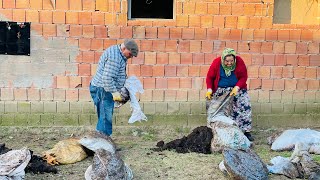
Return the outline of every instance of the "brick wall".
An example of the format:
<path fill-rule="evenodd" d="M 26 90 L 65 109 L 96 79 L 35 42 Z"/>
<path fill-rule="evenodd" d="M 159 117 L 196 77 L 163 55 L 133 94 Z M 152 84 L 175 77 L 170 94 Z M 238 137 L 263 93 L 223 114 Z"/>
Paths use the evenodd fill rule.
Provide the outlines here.
<path fill-rule="evenodd" d="M 126 38 L 135 38 L 141 50 L 138 57 L 129 60 L 128 74 L 138 76 L 145 87 L 145 93 L 139 97 L 143 111 L 158 123 L 158 114 L 183 115 L 192 115 L 192 118 L 181 118 L 192 124 L 196 115 L 205 120 L 204 96 L 206 91 L 205 77 L 211 62 L 226 47 L 234 48 L 245 61 L 249 74 L 248 85 L 256 122 L 269 122 L 269 118 L 279 114 L 282 118 L 300 114 L 302 119 L 307 116 L 310 120 L 318 119 L 320 98 L 319 84 L 320 74 L 320 59 L 319 50 L 320 36 L 319 25 L 272 24 L 273 8 L 273 0 L 175 0 L 175 20 L 127 20 L 127 0 L 56 0 L 54 7 L 51 0 L 0 0 L 0 20 L 4 21 L 31 22 L 31 57 L 0 55 L 0 103 L 1 125 L 64 125 L 95 124 L 96 118 L 88 89 L 89 82 L 97 67 L 98 60 L 104 49 L 111 45 L 122 42 Z M 117 123 L 124 124 L 128 115 L 129 108 L 125 107 L 117 111 Z"/>

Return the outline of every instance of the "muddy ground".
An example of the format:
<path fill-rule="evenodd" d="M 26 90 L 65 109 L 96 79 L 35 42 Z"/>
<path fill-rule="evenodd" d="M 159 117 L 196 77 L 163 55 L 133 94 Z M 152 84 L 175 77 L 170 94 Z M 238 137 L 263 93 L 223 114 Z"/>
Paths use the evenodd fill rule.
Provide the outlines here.
<path fill-rule="evenodd" d="M 134 179 L 139 180 L 162 179 L 186 180 L 227 179 L 218 169 L 218 165 L 223 158 L 221 154 L 181 153 L 166 150 L 161 152 L 156 152 L 151 149 L 156 147 L 157 142 L 162 140 L 166 143 L 172 140 L 186 136 L 195 128 L 150 127 L 139 126 L 137 127 L 115 127 L 113 137 L 112 137 L 121 149 L 120 153 L 124 161 L 132 168 L 134 175 Z M 80 137 L 94 127 L 57 127 L 53 128 L 13 127 L 0 127 L 0 143 L 5 143 L 8 148 L 19 149 L 26 146 L 40 156 L 43 151 L 49 150 L 56 143 L 61 140 L 71 137 Z M 68 179 L 84 179 L 84 173 L 86 169 L 92 162 L 92 157 L 89 157 L 84 160 L 74 164 L 57 166 L 58 170 L 58 174 L 38 174 L 26 173 L 26 179 L 39 180 Z M 272 152 L 267 144 L 267 137 L 276 132 L 284 130 L 266 129 L 268 130 L 259 130 L 253 131 L 255 142 L 254 149 L 266 164 L 273 157 L 279 155 L 288 157 L 292 152 Z M 289 179 L 285 177 L 277 175 L 269 175 L 270 179 L 274 180 L 279 179 Z M 313 155 L 314 159 L 320 163 L 320 156 Z"/>

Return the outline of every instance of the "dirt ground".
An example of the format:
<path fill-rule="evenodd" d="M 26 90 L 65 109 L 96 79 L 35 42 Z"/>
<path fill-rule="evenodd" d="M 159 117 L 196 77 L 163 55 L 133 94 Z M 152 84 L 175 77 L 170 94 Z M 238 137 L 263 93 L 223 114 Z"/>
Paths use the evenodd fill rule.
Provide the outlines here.
<path fill-rule="evenodd" d="M 183 154 L 170 151 L 155 152 L 150 148 L 155 148 L 158 141 L 163 140 L 167 143 L 172 140 L 188 135 L 194 128 L 155 127 L 134 126 L 136 127 L 118 127 L 114 128 L 114 133 L 112 137 L 117 144 L 121 149 L 120 153 L 123 159 L 130 167 L 134 174 L 134 179 L 139 180 L 162 179 L 186 180 L 227 179 L 219 170 L 218 165 L 223 159 L 222 154 L 211 154 L 189 153 Z M 0 127 L 0 143 L 5 143 L 7 147 L 14 149 L 19 149 L 23 147 L 27 147 L 32 150 L 39 156 L 44 151 L 51 149 L 58 141 L 72 137 L 80 137 L 94 128 L 92 127 L 45 127 L 41 128 L 27 127 Z M 74 164 L 57 166 L 58 170 L 58 174 L 38 174 L 26 173 L 26 180 L 30 179 L 34 180 L 73 179 L 84 179 L 84 173 L 86 169 L 92 162 L 92 157 L 89 157 L 84 160 Z M 272 152 L 267 144 L 267 137 L 274 133 L 283 130 L 266 129 L 268 130 L 257 130 L 253 132 L 255 138 L 254 149 L 264 162 L 268 163 L 271 158 L 279 155 L 288 157 L 292 152 Z M 270 179 L 275 180 L 280 179 L 289 179 L 285 177 L 277 175 L 269 175 Z M 320 156 L 314 155 L 314 159 L 319 162 Z"/>

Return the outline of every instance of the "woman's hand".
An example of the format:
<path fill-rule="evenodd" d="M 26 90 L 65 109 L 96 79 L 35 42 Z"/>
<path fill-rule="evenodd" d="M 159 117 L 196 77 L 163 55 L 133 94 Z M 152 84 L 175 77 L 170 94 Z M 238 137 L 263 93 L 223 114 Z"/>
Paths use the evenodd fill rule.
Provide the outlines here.
<path fill-rule="evenodd" d="M 212 96 L 212 89 L 209 88 L 206 93 L 206 98 L 209 100 L 211 100 Z"/>
<path fill-rule="evenodd" d="M 232 90 L 230 94 L 230 96 L 236 96 L 238 93 L 240 88 L 237 86 L 235 86 Z"/>

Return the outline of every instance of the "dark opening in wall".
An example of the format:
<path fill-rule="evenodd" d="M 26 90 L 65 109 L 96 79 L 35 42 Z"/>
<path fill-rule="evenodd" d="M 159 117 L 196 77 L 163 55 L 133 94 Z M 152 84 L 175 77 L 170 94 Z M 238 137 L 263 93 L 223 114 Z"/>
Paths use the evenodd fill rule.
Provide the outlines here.
<path fill-rule="evenodd" d="M 5 22 L 1 21 L 0 22 L 0 54 L 17 55 L 30 55 L 30 23 Z"/>
<path fill-rule="evenodd" d="M 274 2 L 274 6 L 273 23 L 276 24 L 290 24 L 291 22 L 291 0 L 275 0 Z"/>
<path fill-rule="evenodd" d="M 129 19 L 136 18 L 149 18 L 168 19 L 173 19 L 173 4 L 174 0 L 129 0 L 128 2 L 129 7 L 128 10 L 129 16 L 128 14 Z"/>

